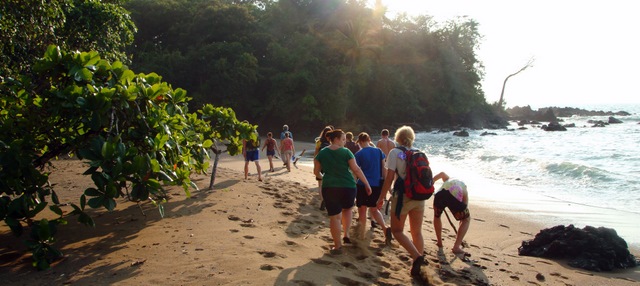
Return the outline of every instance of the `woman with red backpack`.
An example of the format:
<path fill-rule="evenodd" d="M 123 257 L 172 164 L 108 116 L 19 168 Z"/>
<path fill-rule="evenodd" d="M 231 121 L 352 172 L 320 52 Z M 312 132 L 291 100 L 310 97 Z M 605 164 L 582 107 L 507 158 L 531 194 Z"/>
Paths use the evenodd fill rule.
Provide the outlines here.
<path fill-rule="evenodd" d="M 428 264 L 428 261 L 424 260 L 424 240 L 422 232 L 423 217 L 425 210 L 425 200 L 414 200 L 408 197 L 404 191 L 404 180 L 407 174 L 406 155 L 401 148 L 392 148 L 387 157 L 386 165 L 387 171 L 378 204 L 378 209 L 382 208 L 387 192 L 394 186 L 391 204 L 392 209 L 400 208 L 398 213 L 391 214 L 390 226 L 393 236 L 399 243 L 404 248 L 408 251 L 413 260 L 411 271 L 411 276 L 419 276 L 422 265 Z M 412 150 L 412 146 L 415 139 L 415 132 L 410 126 L 402 126 L 395 132 L 395 141 L 397 145 L 407 150 Z M 405 221 L 408 216 L 411 235 L 411 240 L 404 232 Z"/>

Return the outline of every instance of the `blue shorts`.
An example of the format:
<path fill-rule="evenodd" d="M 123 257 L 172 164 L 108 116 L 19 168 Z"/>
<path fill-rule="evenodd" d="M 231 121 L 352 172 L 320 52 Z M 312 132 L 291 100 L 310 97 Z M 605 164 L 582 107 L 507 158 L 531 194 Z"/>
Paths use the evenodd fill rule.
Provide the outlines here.
<path fill-rule="evenodd" d="M 267 156 L 274 156 L 275 154 L 275 150 L 270 150 L 272 151 L 267 150 Z"/>
<path fill-rule="evenodd" d="M 255 150 L 247 150 L 246 153 L 245 161 L 255 161 L 259 160 L 259 150 L 257 149 L 253 149 Z"/>
<path fill-rule="evenodd" d="M 325 202 L 327 212 L 329 216 L 333 216 L 341 213 L 343 209 L 349 209 L 353 207 L 356 195 L 356 188 L 332 187 L 322 188 L 322 189 L 322 195 Z"/>

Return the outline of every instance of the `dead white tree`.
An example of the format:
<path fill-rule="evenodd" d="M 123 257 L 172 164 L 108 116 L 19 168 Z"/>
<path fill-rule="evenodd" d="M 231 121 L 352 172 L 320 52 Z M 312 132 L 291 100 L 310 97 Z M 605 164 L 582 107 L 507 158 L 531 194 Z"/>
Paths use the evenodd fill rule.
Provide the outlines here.
<path fill-rule="evenodd" d="M 532 58 L 534 57 L 530 58 L 526 65 L 516 72 L 512 74 L 511 74 L 505 78 L 502 89 L 499 101 L 498 102 L 498 106 L 501 107 L 502 107 L 504 94 L 506 84 L 509 78 L 510 78 L 516 75 L 530 67 L 533 66 L 534 58 Z"/>

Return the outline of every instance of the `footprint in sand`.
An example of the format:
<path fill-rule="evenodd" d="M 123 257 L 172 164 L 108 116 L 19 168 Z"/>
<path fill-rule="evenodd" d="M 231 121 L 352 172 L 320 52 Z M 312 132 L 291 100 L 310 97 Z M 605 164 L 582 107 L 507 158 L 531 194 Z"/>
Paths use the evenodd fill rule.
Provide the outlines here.
<path fill-rule="evenodd" d="M 345 277 L 335 276 L 335 279 L 340 283 L 343 285 L 356 286 L 364 285 L 362 286 L 369 285 L 369 284 L 361 282 Z"/>
<path fill-rule="evenodd" d="M 298 245 L 296 242 L 292 241 L 285 241 L 285 244 L 289 246 L 293 246 Z"/>
<path fill-rule="evenodd" d="M 254 239 L 255 237 L 250 235 L 249 235 L 242 236 L 246 239 Z"/>
<path fill-rule="evenodd" d="M 358 255 L 360 256 L 356 256 L 356 260 L 357 260 L 361 261 L 366 259 L 370 256 L 365 255 Z"/>
<path fill-rule="evenodd" d="M 391 277 L 391 273 L 386 271 L 379 271 L 378 274 L 378 276 L 382 278 L 387 279 Z"/>
<path fill-rule="evenodd" d="M 373 274 L 366 272 L 362 271 L 358 271 L 356 274 L 356 276 L 361 277 L 368 280 L 372 280 L 376 278 Z"/>
<path fill-rule="evenodd" d="M 274 252 L 268 251 L 259 251 L 257 252 L 263 256 L 263 257 L 268 258 L 272 258 L 278 255 Z"/>
<path fill-rule="evenodd" d="M 324 265 L 329 265 L 333 264 L 333 262 L 321 259 L 311 259 L 311 261 L 317 264 Z"/>
<path fill-rule="evenodd" d="M 303 280 L 292 280 L 290 281 L 294 284 L 292 285 L 307 286 L 315 286 L 316 284 L 312 282 Z"/>
<path fill-rule="evenodd" d="M 353 264 L 349 262 L 345 262 L 341 263 L 342 266 L 348 269 L 357 270 L 357 267 Z"/>
<path fill-rule="evenodd" d="M 277 270 L 281 270 L 284 268 L 280 266 L 276 266 L 267 264 L 264 264 L 260 266 L 261 271 L 262 270 L 269 271 L 279 269 Z"/>

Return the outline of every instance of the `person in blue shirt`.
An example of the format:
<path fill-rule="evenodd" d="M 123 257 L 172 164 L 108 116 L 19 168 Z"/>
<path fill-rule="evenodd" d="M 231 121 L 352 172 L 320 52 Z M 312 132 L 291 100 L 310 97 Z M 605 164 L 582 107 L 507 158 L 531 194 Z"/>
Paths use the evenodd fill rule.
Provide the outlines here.
<path fill-rule="evenodd" d="M 361 149 L 355 153 L 356 164 L 361 168 L 371 187 L 371 195 L 367 194 L 364 183 L 358 180 L 357 184 L 356 205 L 358 209 L 358 235 L 364 238 L 365 227 L 367 218 L 366 211 L 369 210 L 369 216 L 377 222 L 381 227 L 385 236 L 385 241 L 388 246 L 392 240 L 391 229 L 386 226 L 382 215 L 377 206 L 377 202 L 381 193 L 381 189 L 384 176 L 386 174 L 385 161 L 385 155 L 382 150 L 374 146 L 371 142 L 370 136 L 367 133 L 363 132 L 358 135 L 357 142 Z"/>

